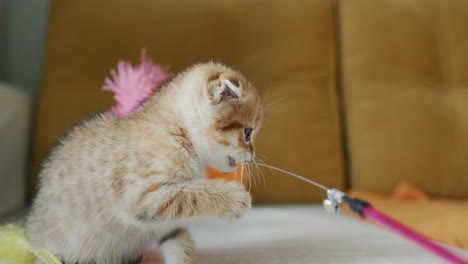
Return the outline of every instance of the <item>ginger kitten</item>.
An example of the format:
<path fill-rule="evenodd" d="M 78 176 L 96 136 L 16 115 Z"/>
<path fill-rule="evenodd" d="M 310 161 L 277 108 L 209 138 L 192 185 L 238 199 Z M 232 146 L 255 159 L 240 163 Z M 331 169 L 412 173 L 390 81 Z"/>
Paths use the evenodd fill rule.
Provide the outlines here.
<path fill-rule="evenodd" d="M 193 263 L 193 242 L 186 228 L 191 218 L 199 216 L 213 216 L 233 222 L 245 214 L 251 205 L 251 197 L 242 184 L 218 179 L 207 179 L 205 169 L 207 165 L 224 172 L 234 171 L 238 163 L 252 161 L 254 153 L 253 141 L 261 126 L 263 115 L 261 99 L 256 89 L 240 73 L 218 63 L 198 64 L 179 74 L 133 114 L 127 117 L 98 116 L 75 127 L 63 138 L 44 164 L 40 176 L 40 188 L 27 223 L 28 240 L 33 248 L 47 250 L 57 255 L 66 263 L 128 263 L 138 258 L 146 245 L 158 242 L 166 264 Z"/>

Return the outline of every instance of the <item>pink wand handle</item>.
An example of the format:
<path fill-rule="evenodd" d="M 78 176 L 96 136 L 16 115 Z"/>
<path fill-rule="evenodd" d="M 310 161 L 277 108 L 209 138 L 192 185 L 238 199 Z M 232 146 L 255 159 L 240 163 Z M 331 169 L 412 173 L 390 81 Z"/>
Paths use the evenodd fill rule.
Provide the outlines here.
<path fill-rule="evenodd" d="M 366 218 L 373 220 L 373 221 L 382 225 L 395 232 L 412 241 L 442 258 L 446 260 L 450 263 L 459 264 L 468 264 L 468 262 L 459 257 L 446 249 L 440 246 L 421 235 L 412 230 L 389 217 L 381 213 L 368 204 L 362 210 L 362 215 Z"/>

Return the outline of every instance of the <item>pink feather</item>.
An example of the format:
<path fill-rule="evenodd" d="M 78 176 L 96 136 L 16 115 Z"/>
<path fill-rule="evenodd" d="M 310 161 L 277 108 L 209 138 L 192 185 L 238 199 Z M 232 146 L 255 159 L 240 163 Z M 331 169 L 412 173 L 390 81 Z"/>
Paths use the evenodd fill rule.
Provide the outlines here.
<path fill-rule="evenodd" d="M 167 71 L 168 67 L 155 64 L 146 54 L 146 49 L 143 49 L 141 55 L 141 60 L 139 65 L 132 65 L 131 62 L 120 60 L 117 65 L 117 69 L 111 69 L 111 78 L 106 78 L 102 90 L 115 92 L 114 98 L 117 104 L 110 109 L 106 114 L 120 116 L 126 116 L 132 113 L 145 101 L 160 88 L 160 86 L 172 76 L 172 73 Z"/>

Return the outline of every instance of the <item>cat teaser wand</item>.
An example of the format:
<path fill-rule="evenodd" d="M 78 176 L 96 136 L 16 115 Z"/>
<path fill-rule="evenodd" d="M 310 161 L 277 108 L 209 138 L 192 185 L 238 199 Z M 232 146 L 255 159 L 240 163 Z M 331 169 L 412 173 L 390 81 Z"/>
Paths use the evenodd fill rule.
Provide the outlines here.
<path fill-rule="evenodd" d="M 352 211 L 363 218 L 368 219 L 386 228 L 415 243 L 425 249 L 450 263 L 459 264 L 468 264 L 468 262 L 446 249 L 433 242 L 427 238 L 377 210 L 367 202 L 357 198 L 351 198 L 347 196 L 342 192 L 336 189 L 330 189 L 320 184 L 298 175 L 269 165 L 258 163 L 254 163 L 254 164 L 265 167 L 285 173 L 309 183 L 327 192 L 327 197 L 322 204 L 327 211 L 331 213 L 335 213 L 339 211 L 342 203 L 347 204 Z"/>

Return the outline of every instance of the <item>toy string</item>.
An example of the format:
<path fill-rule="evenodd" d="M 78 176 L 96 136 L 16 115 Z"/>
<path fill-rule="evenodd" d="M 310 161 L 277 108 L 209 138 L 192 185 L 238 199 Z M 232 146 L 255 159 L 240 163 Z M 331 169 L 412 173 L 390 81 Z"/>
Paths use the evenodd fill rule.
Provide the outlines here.
<path fill-rule="evenodd" d="M 352 199 L 343 194 L 343 195 L 340 199 L 339 203 L 343 202 L 347 204 L 353 212 L 364 218 L 370 219 L 376 223 L 388 228 L 388 229 L 413 242 L 425 249 L 450 263 L 457 264 L 468 264 L 468 262 L 446 249 L 433 242 L 427 238 L 380 212 L 373 207 L 367 202 L 356 198 Z M 288 174 L 311 184 L 326 191 L 332 191 L 336 189 L 330 189 L 318 183 L 298 175 L 266 164 L 251 162 L 251 163 Z"/>
<path fill-rule="evenodd" d="M 286 174 L 288 174 L 302 180 L 311 184 L 326 191 L 327 191 L 330 189 L 316 182 L 301 176 L 288 171 L 284 170 L 268 165 L 260 163 L 254 162 L 250 162 L 250 163 L 261 166 L 265 167 L 282 172 Z"/>

